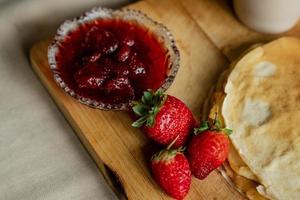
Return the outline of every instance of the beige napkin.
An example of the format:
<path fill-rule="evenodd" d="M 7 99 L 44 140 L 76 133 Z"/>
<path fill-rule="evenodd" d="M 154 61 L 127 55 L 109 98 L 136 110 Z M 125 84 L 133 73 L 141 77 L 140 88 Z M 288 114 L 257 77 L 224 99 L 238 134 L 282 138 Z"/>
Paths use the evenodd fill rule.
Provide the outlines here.
<path fill-rule="evenodd" d="M 29 47 L 36 41 L 52 34 L 60 23 L 68 17 L 75 16 L 95 5 L 116 6 L 127 1 L 124 0 L 27 0 L 21 0 L 3 4 L 0 8 L 0 200 L 100 200 L 117 199 L 108 187 L 92 160 L 56 106 L 31 69 L 27 56 Z"/>

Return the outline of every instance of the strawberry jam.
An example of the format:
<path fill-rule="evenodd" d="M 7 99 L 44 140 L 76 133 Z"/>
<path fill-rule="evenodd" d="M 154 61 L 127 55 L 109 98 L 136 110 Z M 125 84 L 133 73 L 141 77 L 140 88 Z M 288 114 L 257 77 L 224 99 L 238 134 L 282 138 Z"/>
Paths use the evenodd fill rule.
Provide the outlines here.
<path fill-rule="evenodd" d="M 167 51 L 160 40 L 147 28 L 132 21 L 126 21 L 118 19 L 112 19 L 108 20 L 98 20 L 84 24 L 70 33 L 61 44 L 56 58 L 58 67 L 62 78 L 69 88 L 73 90 L 80 95 L 98 101 L 111 104 L 127 103 L 132 100 L 140 98 L 144 90 L 149 89 L 156 90 L 162 85 L 167 76 L 168 62 Z"/>

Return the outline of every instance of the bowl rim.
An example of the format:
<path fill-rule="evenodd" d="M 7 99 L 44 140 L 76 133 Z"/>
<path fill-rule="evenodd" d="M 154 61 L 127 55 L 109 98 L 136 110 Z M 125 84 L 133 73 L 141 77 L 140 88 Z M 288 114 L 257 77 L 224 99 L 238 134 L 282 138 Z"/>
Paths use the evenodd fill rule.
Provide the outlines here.
<path fill-rule="evenodd" d="M 139 10 L 126 8 L 118 9 L 112 9 L 99 6 L 93 8 L 90 10 L 85 12 L 78 17 L 71 19 L 65 20 L 58 28 L 53 40 L 48 47 L 48 51 L 47 53 L 49 66 L 55 81 L 58 85 L 66 93 L 81 103 L 89 106 L 93 108 L 104 110 L 128 110 L 131 105 L 132 105 L 132 101 L 125 103 L 114 104 L 106 103 L 85 97 L 78 94 L 66 84 L 60 74 L 56 59 L 56 55 L 59 51 L 59 46 L 61 43 L 69 33 L 76 30 L 82 24 L 91 22 L 98 19 L 103 19 L 119 17 L 120 14 L 126 15 L 131 14 L 136 17 L 140 17 L 152 24 L 164 34 L 169 41 L 169 46 L 168 51 L 172 51 L 174 59 L 169 65 L 169 73 L 162 84 L 158 89 L 164 92 L 170 87 L 174 80 L 179 69 L 180 65 L 180 54 L 175 42 L 174 36 L 167 27 L 163 24 L 152 19 L 147 15 Z M 139 21 L 136 23 L 139 23 L 148 27 Z"/>

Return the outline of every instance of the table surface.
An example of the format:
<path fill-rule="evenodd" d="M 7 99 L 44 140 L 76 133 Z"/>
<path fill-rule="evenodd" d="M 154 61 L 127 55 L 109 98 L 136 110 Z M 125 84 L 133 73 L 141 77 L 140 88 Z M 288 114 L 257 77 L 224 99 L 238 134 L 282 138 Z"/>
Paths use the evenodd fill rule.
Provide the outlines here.
<path fill-rule="evenodd" d="M 94 163 L 42 85 L 32 70 L 28 58 L 28 49 L 33 43 L 54 33 L 55 29 L 64 19 L 72 17 L 96 5 L 116 7 L 129 2 L 125 0 L 92 0 L 88 1 L 76 0 L 21 0 L 0 4 L 0 103 L 0 199 L 7 200 L 58 200 L 65 200 L 69 199 L 76 200 L 91 200 L 95 199 L 108 200 L 116 199 L 116 197 L 107 185 Z"/>

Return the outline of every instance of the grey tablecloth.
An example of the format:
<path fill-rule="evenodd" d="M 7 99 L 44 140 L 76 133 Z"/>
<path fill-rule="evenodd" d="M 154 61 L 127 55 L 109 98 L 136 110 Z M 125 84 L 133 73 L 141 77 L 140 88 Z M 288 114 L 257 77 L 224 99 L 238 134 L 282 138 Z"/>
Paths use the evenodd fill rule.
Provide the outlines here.
<path fill-rule="evenodd" d="M 95 200 L 117 199 L 110 190 L 95 165 L 62 115 L 56 107 L 54 103 L 33 72 L 27 57 L 29 47 L 36 41 L 53 33 L 55 29 L 65 18 L 75 16 L 79 13 L 90 8 L 95 5 L 116 6 L 126 0 L 29 0 L 15 1 L 6 3 L 1 0 L 0 9 L 0 200 Z"/>

